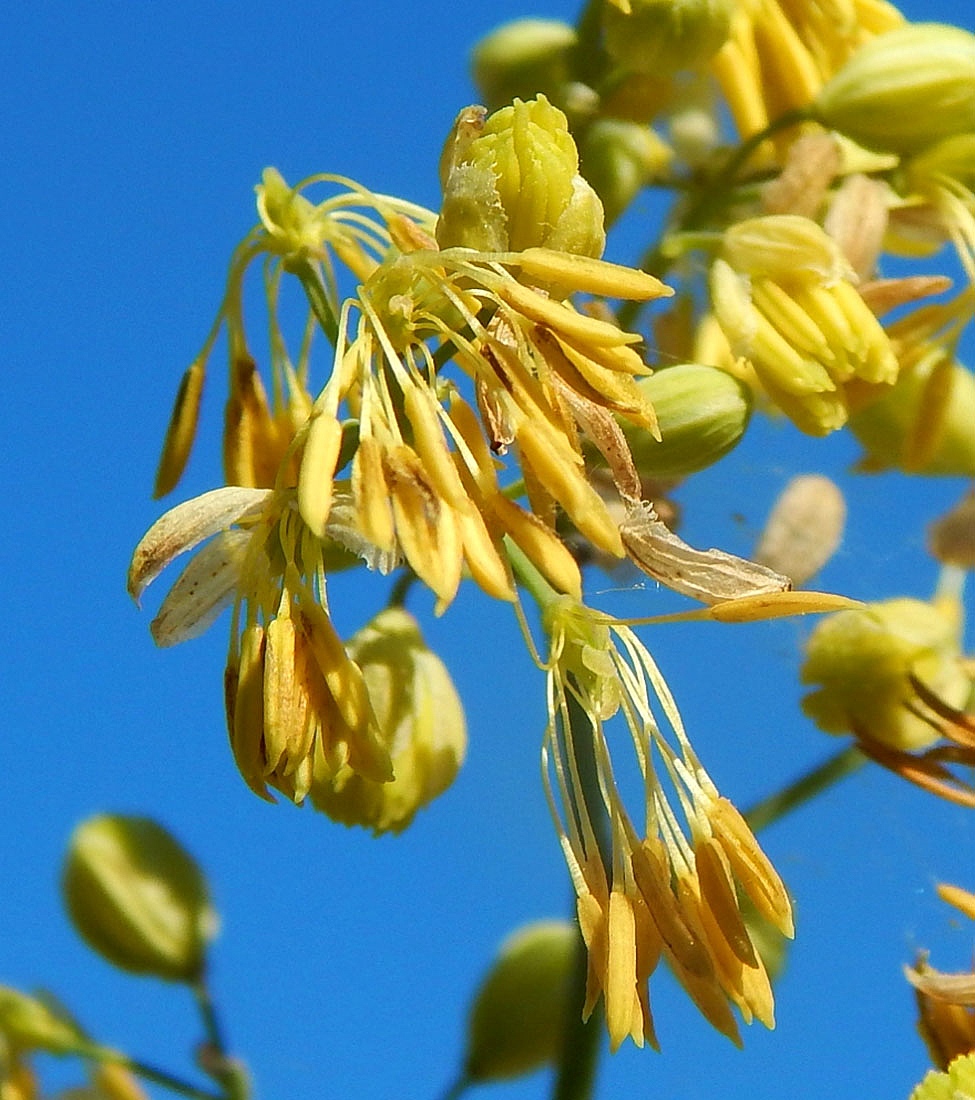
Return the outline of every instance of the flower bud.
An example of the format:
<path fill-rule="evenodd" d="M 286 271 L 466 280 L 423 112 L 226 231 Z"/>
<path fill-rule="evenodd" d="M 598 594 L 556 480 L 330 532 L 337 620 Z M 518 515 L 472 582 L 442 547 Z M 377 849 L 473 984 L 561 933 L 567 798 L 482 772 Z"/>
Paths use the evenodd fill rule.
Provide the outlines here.
<path fill-rule="evenodd" d="M 975 492 L 969 491 L 961 501 L 950 511 L 930 526 L 928 532 L 928 547 L 933 556 L 941 563 L 955 566 L 968 570 L 975 570 Z"/>
<path fill-rule="evenodd" d="M 466 752 L 466 727 L 462 705 L 444 664 L 426 646 L 415 620 L 403 608 L 386 608 L 352 638 L 346 647 L 351 660 L 361 669 L 381 740 L 390 753 L 394 778 L 383 783 L 343 764 L 333 771 L 317 768 L 309 795 L 314 805 L 337 821 L 370 827 L 377 833 L 404 830 L 418 810 L 446 790 L 457 774 Z"/>
<path fill-rule="evenodd" d="M 573 27 L 558 20 L 525 18 L 502 25 L 478 42 L 472 53 L 472 66 L 474 80 L 488 108 L 494 110 L 511 102 L 516 98 L 529 99 L 540 93 L 558 100 L 560 91 L 571 79 L 571 54 L 576 45 L 577 36 Z"/>
<path fill-rule="evenodd" d="M 642 477 L 669 479 L 686 476 L 713 464 L 735 447 L 742 438 L 749 423 L 752 402 L 748 389 L 738 380 L 718 368 L 697 364 L 680 364 L 662 369 L 639 381 L 638 385 L 654 409 L 660 433 L 659 441 L 646 431 L 621 422 L 637 468 Z"/>
<path fill-rule="evenodd" d="M 442 159 L 444 199 L 437 227 L 437 240 L 442 248 L 460 246 L 486 251 L 520 251 L 535 246 L 599 258 L 605 243 L 602 206 L 595 192 L 578 172 L 578 154 L 564 114 L 541 94 L 535 100 L 517 101 L 483 120 L 475 107 L 460 113 Z"/>
<path fill-rule="evenodd" d="M 63 871 L 62 886 L 66 906 L 77 931 L 90 946 L 112 964 L 124 970 L 176 981 L 194 982 L 203 972 L 206 945 L 216 932 L 217 918 L 209 898 L 207 885 L 196 863 L 168 832 L 150 819 L 102 814 L 83 823 L 74 831 Z"/>
<path fill-rule="evenodd" d="M 655 175 L 665 169 L 672 158 L 672 151 L 662 139 L 649 127 L 617 119 L 599 119 L 587 129 L 582 150 L 582 168 L 585 178 L 595 189 L 603 205 L 607 225 L 611 224 L 627 207 L 636 195 Z"/>
<path fill-rule="evenodd" d="M 478 991 L 468 1017 L 468 1040 L 465 1064 L 465 1077 L 475 1081 L 497 1080 L 526 1074 L 556 1059 L 560 1051 L 566 1017 L 570 1007 L 571 977 L 578 934 L 568 921 L 540 921 L 522 927 L 506 939 Z"/>
<path fill-rule="evenodd" d="M 910 708 L 915 692 L 909 677 L 916 677 L 949 706 L 962 706 L 971 687 L 959 654 L 959 622 L 954 606 L 901 598 L 836 613 L 819 621 L 808 641 L 801 682 L 820 686 L 802 700 L 802 709 L 827 733 L 851 732 L 900 751 L 921 748 L 936 741 L 939 733 Z"/>
<path fill-rule="evenodd" d="M 57 1014 L 41 1000 L 5 986 L 0 986 L 0 1035 L 13 1048 L 18 1051 L 42 1050 L 59 1055 L 75 1053 L 90 1046 L 79 1029 L 68 1020 Z"/>
<path fill-rule="evenodd" d="M 925 356 L 911 369 L 903 372 L 889 392 L 851 416 L 850 427 L 865 451 L 857 466 L 865 472 L 877 472 L 892 468 L 927 476 L 975 476 L 975 376 L 957 361 L 945 362 L 934 356 Z"/>
<path fill-rule="evenodd" d="M 866 147 L 884 152 L 906 153 L 920 150 L 946 137 L 972 131 L 975 118 L 975 36 L 959 27 L 931 23 L 906 25 L 876 36 L 865 43 L 822 89 L 814 105 L 815 116 L 824 125 L 838 131 Z"/>
<path fill-rule="evenodd" d="M 603 22 L 606 48 L 611 57 L 621 68 L 658 75 L 666 75 L 704 65 L 729 36 L 734 5 L 731 0 L 630 0 L 626 6 L 613 2 L 604 4 Z"/>
<path fill-rule="evenodd" d="M 328 232 L 328 221 L 320 216 L 318 209 L 307 198 L 292 190 L 277 169 L 269 166 L 262 174 L 262 182 L 255 187 L 258 211 L 275 251 L 285 254 L 318 254 Z"/>

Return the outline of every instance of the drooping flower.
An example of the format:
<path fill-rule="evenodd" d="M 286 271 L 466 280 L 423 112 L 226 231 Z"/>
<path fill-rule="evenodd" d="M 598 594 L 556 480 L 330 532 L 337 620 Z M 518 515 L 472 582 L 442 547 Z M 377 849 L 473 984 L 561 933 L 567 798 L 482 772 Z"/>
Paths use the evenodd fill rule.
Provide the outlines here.
<path fill-rule="evenodd" d="M 791 904 L 780 879 L 736 808 L 719 794 L 690 745 L 671 694 L 651 656 L 629 628 L 566 597 L 552 602 L 545 615 L 552 646 L 548 658 L 548 724 L 542 753 L 547 795 L 576 892 L 579 923 L 590 954 L 586 1013 L 603 997 L 611 1044 L 615 1050 L 626 1038 L 657 1045 L 646 984 L 662 956 L 710 1023 L 738 1043 L 738 1030 L 731 1006 L 749 1023 L 755 1018 L 773 1027 L 773 1000 L 768 977 L 741 914 L 737 894 L 741 890 L 785 936 L 793 933 Z M 643 817 L 633 820 L 616 785 L 609 722 L 619 717 L 643 778 Z M 604 846 L 593 823 L 592 797 L 602 799 L 611 832 Z"/>

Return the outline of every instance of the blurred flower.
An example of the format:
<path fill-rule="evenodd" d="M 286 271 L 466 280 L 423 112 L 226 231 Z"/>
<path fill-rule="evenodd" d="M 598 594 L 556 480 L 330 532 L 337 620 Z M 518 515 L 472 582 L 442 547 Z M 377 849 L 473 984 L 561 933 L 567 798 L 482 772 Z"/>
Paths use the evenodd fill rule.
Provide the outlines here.
<path fill-rule="evenodd" d="M 561 101 L 571 73 L 571 56 L 577 45 L 577 34 L 573 27 L 559 20 L 524 18 L 505 23 L 481 39 L 472 50 L 471 65 L 474 81 L 488 110 L 495 110 L 509 104 L 516 98 L 528 100 L 541 93 L 556 104 Z"/>
<path fill-rule="evenodd" d="M 394 778 L 382 783 L 354 770 L 348 763 L 328 759 L 324 754 L 315 760 L 310 793 L 311 803 L 337 821 L 371 827 L 376 833 L 403 830 L 418 810 L 439 795 L 453 782 L 466 752 L 466 725 L 462 705 L 444 664 L 425 644 L 416 621 L 402 608 L 388 607 L 350 639 L 347 648 L 350 658 L 361 669 L 382 741 L 388 750 Z"/>
<path fill-rule="evenodd" d="M 796 475 L 787 484 L 774 503 L 753 555 L 755 561 L 788 576 L 796 587 L 803 585 L 823 567 L 835 553 L 842 539 L 846 516 L 846 505 L 842 492 L 836 484 L 824 475 Z"/>
<path fill-rule="evenodd" d="M 681 70 L 694 69 L 704 65 L 728 37 L 734 4 L 731 0 L 610 0 L 602 9 L 605 46 L 613 62 L 622 69 L 668 77 Z"/>
<path fill-rule="evenodd" d="M 577 895 L 578 919 L 590 955 L 586 1013 L 603 997 L 611 1045 L 615 1050 L 628 1035 L 638 1045 L 656 1042 L 646 984 L 662 955 L 711 1025 L 738 1042 L 738 1029 L 729 1005 L 736 1005 L 746 1023 L 756 1017 L 773 1027 L 773 1000 L 768 978 L 742 917 L 737 898 L 741 889 L 780 931 L 792 936 L 791 904 L 779 878 L 736 809 L 718 793 L 688 742 L 674 701 L 649 653 L 627 627 L 566 597 L 552 602 L 545 616 L 551 643 L 548 665 L 548 722 L 543 751 L 547 795 Z M 616 715 L 622 716 L 642 775 L 645 800 L 642 832 L 632 823 L 616 784 L 606 724 Z M 611 837 L 605 868 L 581 775 L 593 768 L 609 821 Z M 677 746 L 658 725 L 654 705 L 662 710 Z M 582 723 L 589 736 L 575 740 Z"/>
<path fill-rule="evenodd" d="M 975 973 L 946 974 L 929 966 L 923 953 L 912 967 L 907 967 L 905 972 L 914 989 L 918 1013 L 918 1029 L 934 1064 L 944 1071 L 960 1055 L 975 1052 Z M 971 919 L 975 919 L 975 895 L 953 885 L 939 884 L 937 890 L 940 897 Z"/>
<path fill-rule="evenodd" d="M 819 686 L 802 700 L 802 708 L 827 733 L 851 732 L 862 740 L 905 750 L 925 747 L 937 739 L 937 729 L 918 712 L 919 699 L 910 679 L 912 675 L 949 704 L 962 704 L 969 689 L 959 650 L 961 609 L 954 600 L 929 602 L 900 598 L 840 612 L 820 620 L 808 639 L 801 682 Z"/>
<path fill-rule="evenodd" d="M 721 253 L 711 268 L 711 295 L 714 312 L 735 354 L 748 360 L 770 399 L 806 433 L 822 436 L 844 425 L 850 413 L 846 385 L 855 378 L 861 387 L 884 388 L 897 378 L 898 366 L 887 335 L 855 289 L 852 272 L 838 247 L 813 220 L 795 215 L 770 215 L 739 222 L 725 232 Z"/>

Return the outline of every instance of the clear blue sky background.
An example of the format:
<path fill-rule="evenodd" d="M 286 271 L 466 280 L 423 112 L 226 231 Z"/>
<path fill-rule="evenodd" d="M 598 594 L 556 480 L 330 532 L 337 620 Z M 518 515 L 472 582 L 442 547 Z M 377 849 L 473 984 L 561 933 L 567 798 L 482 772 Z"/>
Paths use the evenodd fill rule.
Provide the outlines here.
<path fill-rule="evenodd" d="M 465 589 L 447 618 L 431 622 L 429 600 L 416 599 L 431 642 L 447 659 L 470 713 L 470 758 L 455 786 L 402 837 L 374 840 L 310 812 L 258 802 L 236 776 L 225 740 L 221 696 L 226 627 L 172 651 L 158 652 L 123 587 L 130 548 L 159 512 L 149 490 L 172 394 L 216 310 L 229 251 L 254 220 L 252 188 L 267 163 L 292 179 L 328 170 L 436 207 L 439 146 L 457 110 L 475 98 L 465 71 L 468 46 L 499 21 L 525 13 L 574 18 L 571 5 L 503 3 L 257 4 L 39 3 L 9 8 L 0 42 L 0 123 L 7 195 L 0 217 L 6 259 L 0 292 L 0 349 L 6 382 L 0 413 L 5 538 L 0 541 L 0 715 L 0 983 L 53 989 L 99 1039 L 178 1071 L 198 1031 L 186 992 L 118 974 L 79 944 L 58 906 L 58 865 L 73 824 L 104 809 L 150 814 L 171 828 L 206 867 L 225 925 L 213 957 L 213 983 L 233 1048 L 250 1062 L 263 1100 L 301 1097 L 434 1100 L 451 1079 L 460 1056 L 464 1007 L 496 943 L 519 922 L 567 912 L 568 885 L 537 777 L 544 696 L 510 615 Z M 926 945 L 938 966 L 961 968 L 972 960 L 973 929 L 954 920 L 932 891 L 939 879 L 975 887 L 975 817 L 923 795 L 879 770 L 865 770 L 763 838 L 796 897 L 799 935 L 778 990 L 778 1030 L 749 1029 L 744 1053 L 711 1032 L 664 973 L 651 986 L 663 1054 L 626 1048 L 602 1066 L 600 1097 L 903 1098 L 927 1066 L 901 967 Z M 923 527 L 962 494 L 960 482 L 847 477 L 857 448 L 843 437 L 812 447 L 789 427 L 759 425 L 738 453 L 683 492 L 688 540 L 747 553 L 774 497 L 791 472 L 818 467 L 843 480 L 853 513 L 845 544 L 820 585 L 864 598 L 930 594 L 936 572 L 923 552 Z M 697 747 L 722 790 L 744 807 L 824 758 L 838 747 L 798 715 L 797 654 L 807 623 L 657 628 L 644 635 L 674 689 Z M 204 401 L 202 438 L 180 495 L 214 486 L 223 385 L 217 368 Z M 338 596 L 338 624 L 348 634 L 385 595 L 382 583 Z M 593 599 L 625 616 L 651 613 L 662 605 L 651 590 L 629 587 Z M 908 15 L 972 23 L 964 0 L 914 1 Z M 546 1096 L 543 1075 L 480 1093 L 487 1100 Z M 613 584 L 594 576 L 591 593 Z"/>

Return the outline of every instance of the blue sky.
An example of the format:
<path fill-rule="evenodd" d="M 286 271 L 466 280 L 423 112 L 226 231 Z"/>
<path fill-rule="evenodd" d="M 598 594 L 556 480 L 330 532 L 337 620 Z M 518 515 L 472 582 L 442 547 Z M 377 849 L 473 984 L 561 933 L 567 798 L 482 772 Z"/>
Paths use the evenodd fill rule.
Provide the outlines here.
<path fill-rule="evenodd" d="M 447 617 L 434 621 L 428 599 L 414 600 L 431 644 L 446 658 L 469 712 L 470 756 L 457 784 L 401 837 L 375 840 L 305 810 L 259 803 L 237 777 L 226 746 L 221 696 L 225 627 L 175 650 L 158 652 L 123 587 L 131 547 L 160 511 L 149 490 L 176 382 L 211 324 L 230 251 L 254 220 L 252 188 L 268 163 L 292 179 L 327 170 L 434 207 L 438 200 L 436 166 L 443 137 L 458 109 L 476 99 L 465 72 L 468 46 L 498 22 L 527 13 L 573 19 L 574 9 L 552 1 L 526 9 L 510 0 L 469 11 L 457 4 L 269 5 L 237 4 L 26 4 L 7 14 L 0 49 L 3 142 L 9 195 L 0 215 L 8 258 L 0 295 L 0 346 L 8 384 L 0 410 L 7 537 L 0 541 L 2 739 L 0 743 L 0 984 L 51 988 L 99 1039 L 179 1071 L 198 1032 L 186 992 L 116 973 L 78 942 L 58 906 L 57 867 L 74 823 L 103 809 L 149 814 L 172 829 L 207 869 L 224 925 L 213 956 L 213 983 L 232 1045 L 252 1066 L 260 1097 L 350 1097 L 434 1100 L 448 1084 L 460 1055 L 464 1008 L 494 946 L 518 923 L 568 911 L 568 882 L 538 781 L 544 695 L 509 613 L 465 589 Z M 927 1065 L 901 969 L 924 946 L 945 969 L 970 963 L 973 936 L 932 893 L 939 879 L 975 888 L 975 819 L 870 768 L 771 830 L 762 838 L 796 897 L 799 936 L 777 991 L 777 1031 L 748 1030 L 743 1053 L 710 1031 L 665 974 L 651 984 L 662 1055 L 627 1048 L 602 1064 L 599 1095 L 698 1100 L 715 1097 L 905 1097 Z M 687 540 L 746 553 L 789 473 L 816 467 L 842 480 L 853 513 L 845 544 L 819 584 L 862 598 L 930 594 L 936 573 L 923 551 L 923 529 L 962 494 L 959 481 L 848 477 L 857 448 L 844 437 L 813 446 L 788 427 L 759 424 L 736 454 L 683 492 Z M 827 756 L 837 746 L 797 714 L 797 649 L 808 625 L 792 622 L 745 627 L 669 626 L 643 635 L 673 687 L 696 746 L 723 791 L 744 807 Z M 219 368 L 205 398 L 201 439 L 179 496 L 213 487 L 222 399 Z M 593 577 L 594 602 L 625 617 L 659 609 L 653 590 Z M 382 584 L 338 594 L 338 626 L 348 634 L 385 598 Z M 908 5 L 909 16 L 972 22 L 961 0 Z M 542 1074 L 515 1085 L 480 1090 L 484 1099 L 546 1096 L 549 1082 Z"/>

